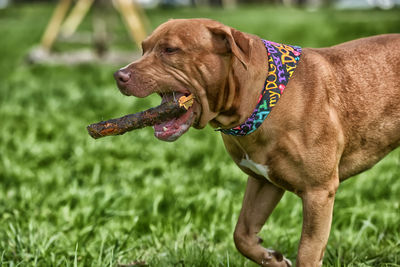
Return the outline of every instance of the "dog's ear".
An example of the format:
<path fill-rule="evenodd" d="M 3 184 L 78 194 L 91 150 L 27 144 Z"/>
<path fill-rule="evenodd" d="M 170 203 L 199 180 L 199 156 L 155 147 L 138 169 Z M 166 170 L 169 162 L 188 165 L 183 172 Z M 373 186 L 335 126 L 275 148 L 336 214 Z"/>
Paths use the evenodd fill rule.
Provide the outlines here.
<path fill-rule="evenodd" d="M 212 34 L 213 34 L 222 41 L 222 53 L 230 52 L 242 63 L 246 70 L 247 70 L 251 58 L 252 46 L 253 39 L 247 36 L 243 33 L 235 29 L 231 28 L 227 26 L 219 26 L 215 27 L 208 27 Z"/>

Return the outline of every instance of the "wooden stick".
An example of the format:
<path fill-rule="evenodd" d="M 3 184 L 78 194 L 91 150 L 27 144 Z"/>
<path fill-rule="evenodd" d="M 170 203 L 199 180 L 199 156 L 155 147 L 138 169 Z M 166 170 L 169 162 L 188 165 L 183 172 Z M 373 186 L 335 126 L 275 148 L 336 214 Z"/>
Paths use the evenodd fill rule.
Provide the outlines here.
<path fill-rule="evenodd" d="M 87 128 L 89 135 L 95 139 L 107 136 L 120 135 L 133 130 L 162 123 L 171 119 L 179 117 L 187 111 L 193 103 L 193 96 L 186 97 L 182 96 L 179 101 L 167 102 L 153 108 L 137 113 L 128 115 L 118 118 L 100 122 L 89 125 Z"/>

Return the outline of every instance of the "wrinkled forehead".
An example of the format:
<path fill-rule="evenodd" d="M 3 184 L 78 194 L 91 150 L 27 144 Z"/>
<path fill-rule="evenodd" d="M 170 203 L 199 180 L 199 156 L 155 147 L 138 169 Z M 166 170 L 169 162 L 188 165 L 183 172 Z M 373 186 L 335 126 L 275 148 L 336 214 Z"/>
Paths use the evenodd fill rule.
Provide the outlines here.
<path fill-rule="evenodd" d="M 205 46 L 210 43 L 211 34 L 207 27 L 211 26 L 211 24 L 219 24 L 218 22 L 206 19 L 174 19 L 164 23 L 154 30 L 154 31 L 149 37 L 144 40 L 143 45 L 147 47 L 153 47 L 158 44 L 164 43 L 176 46 L 188 45 L 189 44 L 201 46 Z"/>

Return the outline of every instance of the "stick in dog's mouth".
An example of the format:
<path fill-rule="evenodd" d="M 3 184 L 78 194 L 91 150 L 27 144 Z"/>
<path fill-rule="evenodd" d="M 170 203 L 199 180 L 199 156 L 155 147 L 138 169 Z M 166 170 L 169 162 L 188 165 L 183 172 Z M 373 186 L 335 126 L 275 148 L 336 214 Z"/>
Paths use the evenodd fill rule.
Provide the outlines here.
<path fill-rule="evenodd" d="M 134 114 L 130 114 L 122 117 L 96 123 L 87 126 L 88 134 L 95 139 L 107 136 L 121 135 L 129 131 L 149 126 L 161 125 L 167 122 L 178 118 L 184 114 L 190 109 L 194 102 L 194 97 L 191 93 L 189 96 L 184 95 L 179 98 L 178 101 L 174 100 L 166 102 L 163 101 L 159 106 L 140 112 Z"/>

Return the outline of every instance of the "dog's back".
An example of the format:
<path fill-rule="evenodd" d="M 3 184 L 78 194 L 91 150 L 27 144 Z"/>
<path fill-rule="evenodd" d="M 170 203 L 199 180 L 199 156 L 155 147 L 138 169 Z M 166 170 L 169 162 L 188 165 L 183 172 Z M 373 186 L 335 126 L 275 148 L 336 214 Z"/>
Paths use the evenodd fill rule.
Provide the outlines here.
<path fill-rule="evenodd" d="M 352 41 L 328 48 L 319 49 L 315 50 L 322 55 L 328 62 L 334 76 L 335 85 L 329 90 L 333 105 L 336 105 L 336 109 L 346 131 L 344 133 L 346 141 L 340 164 L 341 176 L 346 178 L 371 167 L 384 156 L 400 144 L 400 34 L 386 34 Z"/>

